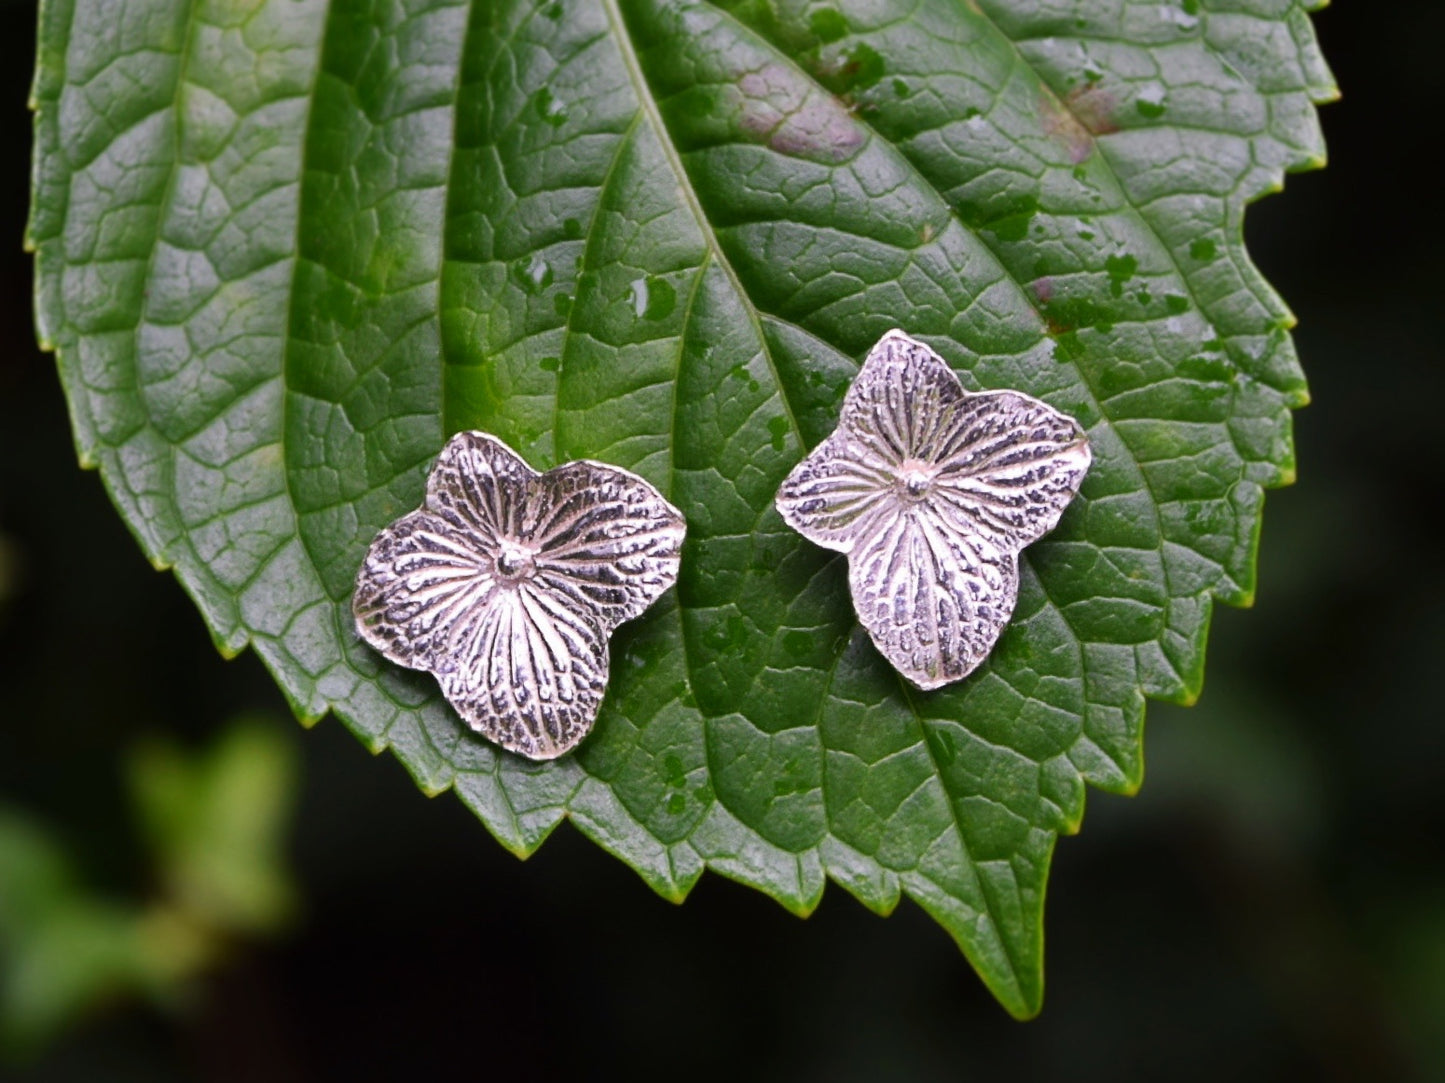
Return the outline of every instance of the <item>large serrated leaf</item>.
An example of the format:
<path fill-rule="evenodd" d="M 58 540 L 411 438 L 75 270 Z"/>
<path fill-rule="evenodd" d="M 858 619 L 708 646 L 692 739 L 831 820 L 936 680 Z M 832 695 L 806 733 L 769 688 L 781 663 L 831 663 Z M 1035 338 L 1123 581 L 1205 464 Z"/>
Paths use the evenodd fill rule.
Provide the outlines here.
<path fill-rule="evenodd" d="M 923 0 L 896 14 L 866 2 L 597 0 L 558 2 L 137 0 L 122 6 L 48 0 L 42 9 L 34 207 L 41 339 L 57 348 L 78 442 L 155 564 L 174 568 L 227 653 L 253 645 L 306 720 L 332 710 L 373 749 L 391 747 L 428 793 L 452 787 L 509 849 L 529 853 L 564 816 L 673 899 L 710 867 L 807 914 L 830 877 L 881 914 L 908 894 L 943 923 L 1008 1010 L 1029 1016 L 1042 1000 L 1042 899 L 1054 838 L 1079 827 L 1086 783 L 1125 793 L 1140 784 L 1143 698 L 1197 696 L 1211 600 L 1248 601 L 1263 489 L 1291 478 L 1290 409 L 1306 399 L 1283 306 L 1246 259 L 1241 238 L 1244 204 L 1324 157 L 1313 106 L 1334 94 L 1302 1 Z M 686 512 L 691 528 L 679 588 L 615 638 L 612 683 L 595 733 L 573 758 L 538 766 L 501 753 L 464 730 L 427 678 L 390 667 L 359 643 L 348 616 L 351 582 L 373 532 L 420 501 L 424 472 L 446 434 L 466 427 L 498 433 L 540 468 L 585 455 L 637 470 Z M 855 626 L 840 560 L 786 530 L 771 504 L 779 480 L 831 427 L 858 357 L 894 325 L 930 343 L 972 388 L 1018 387 L 1073 415 L 1089 430 L 1096 464 L 1058 531 L 1026 553 L 1019 609 L 989 663 L 961 686 L 925 695 L 903 685 Z"/>

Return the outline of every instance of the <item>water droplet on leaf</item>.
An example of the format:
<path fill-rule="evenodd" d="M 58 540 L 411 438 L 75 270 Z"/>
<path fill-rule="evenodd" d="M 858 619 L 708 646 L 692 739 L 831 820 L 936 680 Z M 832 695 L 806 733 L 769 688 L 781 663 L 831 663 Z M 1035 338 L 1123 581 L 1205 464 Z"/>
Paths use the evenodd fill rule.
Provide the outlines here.
<path fill-rule="evenodd" d="M 511 276 L 530 293 L 538 293 L 553 282 L 553 273 L 550 266 L 540 253 L 534 253 L 526 260 L 518 259 L 511 264 Z"/>
<path fill-rule="evenodd" d="M 544 122 L 554 127 L 560 127 L 568 119 L 565 109 L 561 103 L 557 101 L 549 87 L 543 86 L 533 95 L 533 101 L 538 114 Z"/>
<path fill-rule="evenodd" d="M 671 284 L 664 279 L 656 276 L 647 276 L 632 281 L 630 288 L 630 297 L 636 317 L 652 320 L 663 320 L 674 311 L 676 304 L 676 293 Z"/>
<path fill-rule="evenodd" d="M 1164 102 L 1166 93 L 1165 88 L 1159 84 L 1150 84 L 1139 92 L 1135 100 L 1136 109 L 1140 115 L 1148 119 L 1155 119 L 1162 116 L 1166 110 Z"/>

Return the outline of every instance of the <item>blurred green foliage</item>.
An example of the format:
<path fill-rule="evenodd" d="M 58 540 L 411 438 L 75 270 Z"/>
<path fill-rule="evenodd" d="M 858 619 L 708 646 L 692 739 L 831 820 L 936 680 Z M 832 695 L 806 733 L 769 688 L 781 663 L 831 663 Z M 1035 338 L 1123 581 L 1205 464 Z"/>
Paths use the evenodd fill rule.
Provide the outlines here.
<path fill-rule="evenodd" d="M 112 899 L 90 887 L 58 833 L 48 824 L 17 809 L 0 807 L 0 1052 L 13 1056 L 34 1055 L 69 1025 L 103 1003 L 141 996 L 163 1003 L 182 996 L 190 978 L 221 961 L 235 940 L 271 935 L 283 928 L 295 909 L 295 891 L 286 870 L 284 849 L 297 777 L 295 748 L 273 721 L 242 718 L 224 729 L 209 749 L 190 754 L 168 740 L 150 738 L 134 747 L 127 762 L 129 789 L 156 889 L 144 900 Z"/>
<path fill-rule="evenodd" d="M 130 759 L 129 779 L 144 836 L 156 860 L 163 892 L 189 919 L 209 928 L 241 933 L 268 933 L 283 925 L 294 907 L 294 893 L 281 858 L 296 780 L 295 750 L 272 726 L 242 720 L 227 729 L 207 756 L 191 757 L 169 742 L 155 741 L 139 745 Z"/>

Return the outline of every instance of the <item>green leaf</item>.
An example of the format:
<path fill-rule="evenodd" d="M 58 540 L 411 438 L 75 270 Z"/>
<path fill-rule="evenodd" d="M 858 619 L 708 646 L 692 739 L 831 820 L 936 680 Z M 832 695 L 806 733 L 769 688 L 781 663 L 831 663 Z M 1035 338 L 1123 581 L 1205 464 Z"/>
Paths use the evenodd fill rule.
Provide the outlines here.
<path fill-rule="evenodd" d="M 681 899 L 708 866 L 807 914 L 830 878 L 882 914 L 907 894 L 942 922 L 1011 1013 L 1034 1014 L 1042 997 L 1042 899 L 1054 838 L 1079 827 L 1086 783 L 1123 793 L 1140 785 L 1143 699 L 1197 696 L 1211 600 L 1249 601 L 1263 489 L 1291 479 L 1290 409 L 1306 400 L 1284 309 L 1242 250 L 1244 204 L 1324 157 L 1313 105 L 1334 95 L 1302 1 L 921 0 L 902 18 L 865 2 L 596 0 L 528 3 L 138 0 L 120 7 L 48 0 L 41 19 L 34 213 L 41 339 L 57 348 L 83 463 L 94 465 L 156 566 L 174 568 L 228 654 L 252 644 L 306 720 L 331 710 L 373 749 L 391 748 L 429 794 L 451 787 L 509 849 L 528 854 L 566 816 L 668 898 Z M 595 733 L 573 758 L 538 766 L 501 754 L 463 729 L 426 677 L 394 669 L 359 644 L 348 613 L 352 580 L 372 533 L 421 501 L 423 473 L 448 432 L 475 426 L 500 435 L 540 468 L 584 455 L 639 471 L 688 514 L 690 533 L 679 588 L 615 638 L 611 688 Z M 1096 465 L 1058 531 L 1026 554 L 1019 610 L 989 663 L 961 686 L 926 695 L 905 688 L 856 628 L 839 560 L 785 529 L 770 502 L 786 471 L 830 429 L 857 358 L 894 325 L 932 344 L 973 388 L 1018 387 L 1073 415 L 1090 431 Z"/>

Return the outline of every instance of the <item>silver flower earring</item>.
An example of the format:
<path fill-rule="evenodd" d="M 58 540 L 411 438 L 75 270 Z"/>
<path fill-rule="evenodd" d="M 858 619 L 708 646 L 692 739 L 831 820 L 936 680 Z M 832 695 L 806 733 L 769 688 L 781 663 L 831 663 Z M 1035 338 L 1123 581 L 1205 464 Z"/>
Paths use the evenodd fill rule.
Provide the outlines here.
<path fill-rule="evenodd" d="M 850 591 L 857 615 L 882 655 L 920 689 L 933 689 L 964 678 L 985 660 L 1012 614 L 1017 599 L 1019 551 L 1053 529 L 1077 492 L 1092 459 L 1086 437 L 1077 421 L 1016 390 L 968 393 L 951 367 L 926 346 L 895 329 L 878 341 L 845 397 L 838 428 L 790 473 L 775 498 L 784 521 L 813 542 L 848 555 Z"/>
<path fill-rule="evenodd" d="M 444 694 L 468 725 L 504 748 L 535 760 L 549 760 L 570 751 L 588 734 L 597 716 L 608 677 L 608 637 L 619 625 L 640 615 L 676 581 L 685 519 L 652 485 L 628 471 L 583 459 L 539 474 L 502 442 L 483 432 L 460 432 L 448 441 L 429 475 L 424 505 L 383 529 L 372 543 L 358 575 L 353 607 L 360 636 L 391 661 L 436 675 Z"/>

